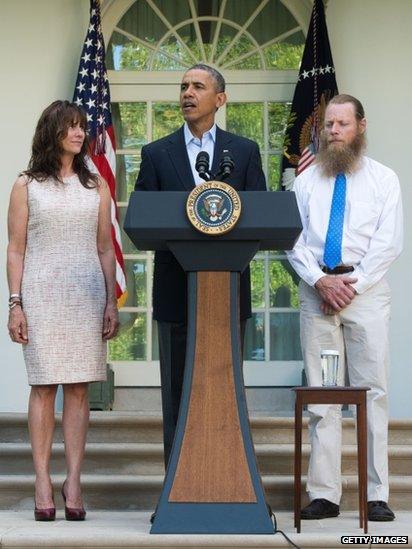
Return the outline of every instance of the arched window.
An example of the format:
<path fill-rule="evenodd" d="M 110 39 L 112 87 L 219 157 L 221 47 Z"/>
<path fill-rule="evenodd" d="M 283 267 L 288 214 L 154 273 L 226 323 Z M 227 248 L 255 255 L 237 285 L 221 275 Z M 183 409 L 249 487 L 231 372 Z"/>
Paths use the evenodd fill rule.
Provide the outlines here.
<path fill-rule="evenodd" d="M 310 15 L 310 0 L 117 0 L 104 5 L 103 24 L 107 48 L 107 60 L 117 143 L 117 200 L 122 221 L 139 168 L 141 146 L 174 131 L 183 124 L 178 105 L 179 84 L 184 71 L 195 63 L 204 62 L 217 68 L 224 74 L 227 84 L 228 104 L 217 112 L 217 122 L 222 128 L 253 139 L 259 144 L 269 189 L 279 189 L 281 151 L 284 132 L 304 44 L 305 25 Z M 298 325 L 297 278 L 288 265 L 283 252 L 258 254 L 252 263 L 253 317 L 249 324 L 246 336 L 245 363 L 245 382 L 250 385 L 291 385 L 299 382 L 301 366 Z M 124 234 L 123 243 L 128 280 L 129 298 L 121 313 L 121 327 L 119 335 L 110 345 L 110 359 L 116 369 L 116 385 L 155 385 L 159 383 L 156 324 L 151 319 L 152 254 L 137 251 Z"/>
<path fill-rule="evenodd" d="M 221 0 L 201 0 L 197 2 L 193 0 L 137 0 L 127 11 L 113 29 L 108 52 L 111 56 L 111 65 L 107 66 L 116 70 L 136 70 L 157 71 L 184 70 L 198 62 L 204 62 L 224 70 L 245 70 L 256 69 L 271 70 L 294 69 L 298 68 L 302 49 L 303 37 L 302 29 L 290 12 L 280 0 Z"/>

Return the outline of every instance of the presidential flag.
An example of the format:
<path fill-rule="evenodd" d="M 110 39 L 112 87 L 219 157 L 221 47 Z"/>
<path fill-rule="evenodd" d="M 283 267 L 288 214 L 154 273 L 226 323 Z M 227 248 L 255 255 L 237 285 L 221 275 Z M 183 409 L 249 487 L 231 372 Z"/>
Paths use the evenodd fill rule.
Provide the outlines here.
<path fill-rule="evenodd" d="M 121 239 L 116 206 L 116 159 L 115 152 L 116 148 L 110 106 L 110 94 L 105 63 L 105 49 L 101 26 L 100 7 L 98 0 L 90 0 L 90 22 L 84 44 L 79 66 L 73 101 L 86 112 L 90 145 L 89 155 L 87 159 L 91 171 L 98 174 L 107 181 L 110 190 L 112 201 L 111 213 L 112 229 L 112 236 L 116 258 L 116 295 L 119 307 L 123 305 L 127 297 L 125 270 L 122 252 Z"/>
<path fill-rule="evenodd" d="M 319 136 L 322 125 L 326 105 L 330 98 L 338 93 L 333 62 L 327 30 L 323 0 L 314 0 L 311 18 L 303 55 L 284 140 L 282 164 L 282 186 L 284 190 L 291 190 L 296 176 L 303 171 L 314 162 L 319 143 Z"/>

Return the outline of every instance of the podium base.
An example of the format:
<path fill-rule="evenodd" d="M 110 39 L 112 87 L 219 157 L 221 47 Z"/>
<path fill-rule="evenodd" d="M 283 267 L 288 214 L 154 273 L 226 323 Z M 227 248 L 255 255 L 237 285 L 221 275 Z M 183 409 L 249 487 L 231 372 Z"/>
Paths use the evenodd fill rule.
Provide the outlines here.
<path fill-rule="evenodd" d="M 240 504 L 232 503 L 224 504 L 186 503 L 180 504 L 170 503 L 162 510 L 160 505 L 158 509 L 155 520 L 150 532 L 152 534 L 274 534 L 274 526 L 267 510 L 266 504 Z"/>
<path fill-rule="evenodd" d="M 162 534 L 274 534 L 274 527 L 267 508 L 265 495 L 259 473 L 250 430 L 243 380 L 239 312 L 239 272 L 200 272 L 189 274 L 189 311 L 185 374 L 177 428 L 164 483 L 151 533 Z"/>

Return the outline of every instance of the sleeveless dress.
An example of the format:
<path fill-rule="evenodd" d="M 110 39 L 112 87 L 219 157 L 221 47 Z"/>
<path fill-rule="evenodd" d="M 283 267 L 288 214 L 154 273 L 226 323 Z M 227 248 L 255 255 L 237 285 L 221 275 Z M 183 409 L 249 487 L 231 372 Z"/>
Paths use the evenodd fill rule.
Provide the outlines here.
<path fill-rule="evenodd" d="M 85 189 L 75 175 L 64 179 L 62 184 L 51 178 L 43 182 L 32 180 L 27 184 L 29 214 L 22 286 L 23 309 L 27 317 L 28 329 L 28 343 L 22 346 L 30 385 L 72 383 L 106 380 L 106 364 L 107 344 L 102 339 L 103 318 L 106 301 L 105 281 L 97 251 L 98 212 L 100 197 L 97 189 Z"/>

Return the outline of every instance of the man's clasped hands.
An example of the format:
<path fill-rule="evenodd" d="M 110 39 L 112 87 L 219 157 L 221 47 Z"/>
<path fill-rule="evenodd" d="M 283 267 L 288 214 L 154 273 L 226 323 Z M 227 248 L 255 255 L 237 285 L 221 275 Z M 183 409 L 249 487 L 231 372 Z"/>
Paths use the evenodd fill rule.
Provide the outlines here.
<path fill-rule="evenodd" d="M 321 310 L 324 314 L 331 315 L 341 311 L 350 304 L 356 295 L 356 291 L 352 286 L 352 284 L 357 282 L 357 278 L 344 275 L 324 275 L 315 283 L 315 287 L 322 299 Z"/>

